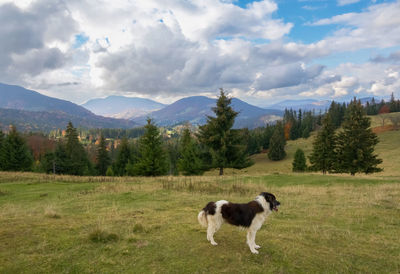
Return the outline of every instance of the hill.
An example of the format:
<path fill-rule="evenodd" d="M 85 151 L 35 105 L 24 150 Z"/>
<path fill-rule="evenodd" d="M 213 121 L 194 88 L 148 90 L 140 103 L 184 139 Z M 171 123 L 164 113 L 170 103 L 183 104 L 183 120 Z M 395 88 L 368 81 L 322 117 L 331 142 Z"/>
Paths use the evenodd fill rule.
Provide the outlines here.
<path fill-rule="evenodd" d="M 116 119 L 93 115 L 87 116 L 80 116 L 72 115 L 62 112 L 31 111 L 12 109 L 0 109 L 0 129 L 7 130 L 10 124 L 16 126 L 17 130 L 25 132 L 48 132 L 52 130 L 65 128 L 69 121 L 71 121 L 75 127 L 88 128 L 131 128 L 138 125 L 129 120 Z"/>
<path fill-rule="evenodd" d="M 216 100 L 214 99 L 203 96 L 194 96 L 181 99 L 162 109 L 151 113 L 146 116 L 143 116 L 132 119 L 139 124 L 144 124 L 148 115 L 153 118 L 158 125 L 163 126 L 173 125 L 188 122 L 199 125 L 205 124 L 207 115 L 213 116 L 212 108 L 216 106 Z M 251 105 L 236 98 L 232 98 L 232 106 L 234 110 L 239 112 L 234 125 L 235 128 L 240 128 L 247 127 L 252 128 L 265 125 L 268 122 L 274 121 L 284 114 L 282 111 L 273 109 L 264 109 Z"/>
<path fill-rule="evenodd" d="M 377 132 L 380 141 L 376 147 L 375 151 L 383 161 L 381 167 L 384 168 L 383 172 L 377 173 L 369 176 L 400 176 L 400 154 L 398 153 L 400 146 L 400 130 L 392 130 L 390 120 L 386 119 L 386 124 L 390 126 L 383 130 L 379 130 L 382 116 L 395 116 L 400 117 L 400 113 L 389 113 L 391 114 L 386 114 L 371 116 L 371 125 L 374 131 Z M 250 174 L 248 175 L 283 173 L 292 173 L 292 164 L 295 152 L 299 147 L 305 152 L 306 157 L 312 153 L 312 143 L 316 135 L 314 131 L 308 139 L 301 138 L 294 141 L 289 140 L 285 148 L 287 155 L 282 161 L 272 161 L 268 159 L 267 153 L 262 153 L 251 156 L 252 160 L 256 163 L 254 165 L 242 170 L 228 169 L 223 170 L 227 174 Z M 209 175 L 216 175 L 218 171 L 214 170 L 205 173 Z M 359 174 L 355 176 L 365 176 Z"/>
<path fill-rule="evenodd" d="M 0 83 L 0 108 L 7 109 L 14 109 L 30 111 L 38 111 L 59 112 L 63 112 L 71 115 L 82 116 L 90 116 L 94 114 L 84 108 L 73 103 L 68 101 L 50 97 L 41 94 L 35 91 L 26 89 L 22 87 L 13 85 L 8 85 Z"/>
<path fill-rule="evenodd" d="M 9 85 L 0 83 L 0 128 L 7 129 L 10 124 L 14 124 L 20 131 L 42 131 L 47 132 L 54 129 L 66 128 L 65 127 L 69 121 L 73 122 L 74 126 L 88 128 L 131 128 L 137 126 L 133 121 L 109 118 L 96 115 L 88 110 L 71 102 L 50 97 L 41 94 L 35 91 L 29 90 L 19 86 Z"/>
<path fill-rule="evenodd" d="M 155 101 L 148 99 L 135 97 L 113 96 L 109 96 L 105 98 L 98 98 L 90 100 L 82 105 L 82 106 L 96 114 L 109 117 L 129 119 L 144 115 L 148 113 L 165 107 L 165 105 Z"/>

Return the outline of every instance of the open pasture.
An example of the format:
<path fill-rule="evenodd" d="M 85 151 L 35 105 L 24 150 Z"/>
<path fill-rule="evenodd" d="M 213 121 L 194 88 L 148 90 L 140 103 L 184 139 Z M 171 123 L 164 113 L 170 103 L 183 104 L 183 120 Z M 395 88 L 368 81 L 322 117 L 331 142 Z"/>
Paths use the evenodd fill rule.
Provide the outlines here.
<path fill-rule="evenodd" d="M 326 176 L 310 174 L 248 176 L 200 177 L 122 178 L 55 176 L 0 172 L 0 273 L 225 273 L 285 273 L 292 272 L 313 273 L 327 272 L 398 273 L 400 269 L 400 184 L 398 178 L 367 178 L 360 176 Z M 215 236 L 218 246 L 212 246 L 207 242 L 205 230 L 197 222 L 197 214 L 208 201 L 223 199 L 239 202 L 246 202 L 252 199 L 261 191 L 273 192 L 282 204 L 279 213 L 273 213 L 258 233 L 256 242 L 262 246 L 258 255 L 251 254 L 246 244 L 245 231 L 225 224 Z"/>

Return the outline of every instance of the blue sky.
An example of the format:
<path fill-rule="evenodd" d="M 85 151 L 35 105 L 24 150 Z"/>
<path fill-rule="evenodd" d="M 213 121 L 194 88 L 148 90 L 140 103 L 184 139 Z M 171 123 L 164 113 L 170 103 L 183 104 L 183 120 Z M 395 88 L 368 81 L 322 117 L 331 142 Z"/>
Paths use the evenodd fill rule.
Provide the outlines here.
<path fill-rule="evenodd" d="M 0 0 L 0 36 L 5 38 L 0 45 L 0 82 L 22 85 L 51 96 L 82 103 L 92 98 L 113 95 L 135 96 L 154 99 L 164 103 L 170 103 L 183 97 L 195 95 L 217 96 L 219 87 L 226 89 L 231 95 L 260 106 L 265 106 L 288 99 L 347 100 L 353 97 L 389 97 L 392 92 L 400 98 L 400 1 L 366 0 L 196 0 L 145 0 L 104 2 L 88 0 L 55 1 L 51 0 Z"/>

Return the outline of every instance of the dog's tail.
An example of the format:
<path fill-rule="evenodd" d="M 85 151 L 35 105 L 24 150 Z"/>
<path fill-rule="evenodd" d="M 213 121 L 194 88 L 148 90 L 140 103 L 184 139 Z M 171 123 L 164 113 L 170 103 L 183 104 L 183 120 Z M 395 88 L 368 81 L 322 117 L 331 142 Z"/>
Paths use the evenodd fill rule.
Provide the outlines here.
<path fill-rule="evenodd" d="M 198 222 L 199 222 L 201 226 L 206 227 L 208 226 L 207 215 L 207 213 L 203 210 L 199 212 L 198 217 Z"/>

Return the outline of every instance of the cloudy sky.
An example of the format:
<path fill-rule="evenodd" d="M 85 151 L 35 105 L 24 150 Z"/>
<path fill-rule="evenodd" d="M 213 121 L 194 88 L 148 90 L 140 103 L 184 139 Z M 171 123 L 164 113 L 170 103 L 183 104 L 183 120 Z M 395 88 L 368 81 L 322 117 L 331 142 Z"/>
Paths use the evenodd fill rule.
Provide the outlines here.
<path fill-rule="evenodd" d="M 19 85 L 39 91 L 44 94 L 81 103 L 92 98 L 113 95 L 140 96 L 168 103 L 185 96 L 198 95 L 216 96 L 220 87 L 229 91 L 231 95 L 260 106 L 264 106 L 287 99 L 325 99 L 346 100 L 353 97 L 388 97 L 392 92 L 400 98 L 400 1 L 358 0 L 119 0 L 108 1 L 104 0 L 0 0 L 0 82 Z"/>

